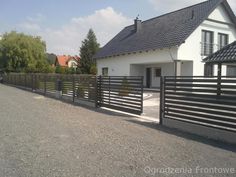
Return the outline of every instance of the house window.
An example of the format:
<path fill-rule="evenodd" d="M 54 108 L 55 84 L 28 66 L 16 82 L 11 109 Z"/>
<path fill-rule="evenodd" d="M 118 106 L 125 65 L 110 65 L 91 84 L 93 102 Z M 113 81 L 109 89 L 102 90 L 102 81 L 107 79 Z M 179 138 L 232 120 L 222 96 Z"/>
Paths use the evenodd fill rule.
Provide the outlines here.
<path fill-rule="evenodd" d="M 155 71 L 155 77 L 161 77 L 161 68 L 156 68 Z"/>
<path fill-rule="evenodd" d="M 228 45 L 228 38 L 229 38 L 227 34 L 219 33 L 218 34 L 218 49 L 220 49 L 227 45 Z"/>
<path fill-rule="evenodd" d="M 214 65 L 212 64 L 205 64 L 204 67 L 204 75 L 207 76 L 213 76 L 214 74 Z"/>
<path fill-rule="evenodd" d="M 202 36 L 201 49 L 201 53 L 203 56 L 207 56 L 213 53 L 214 47 L 214 33 L 211 31 L 202 30 Z"/>
<path fill-rule="evenodd" d="M 227 68 L 227 76 L 236 76 L 236 66 L 234 65 L 235 66 L 231 65 L 233 66 L 228 65 Z"/>
<path fill-rule="evenodd" d="M 108 76 L 108 67 L 104 67 L 103 69 L 102 67 L 102 75 L 104 76 Z"/>

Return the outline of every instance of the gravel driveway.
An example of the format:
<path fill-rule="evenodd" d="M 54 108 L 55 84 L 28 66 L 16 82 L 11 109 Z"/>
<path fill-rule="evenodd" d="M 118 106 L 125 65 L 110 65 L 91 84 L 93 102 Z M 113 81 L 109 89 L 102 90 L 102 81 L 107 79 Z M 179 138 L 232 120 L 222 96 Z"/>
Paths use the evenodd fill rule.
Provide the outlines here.
<path fill-rule="evenodd" d="M 61 177 L 112 176 L 118 177 L 125 176 L 143 177 L 146 176 L 203 176 L 236 176 L 232 169 L 236 168 L 236 148 L 232 145 L 225 145 L 195 136 L 160 127 L 151 123 L 139 121 L 131 117 L 112 114 L 108 112 L 98 111 L 68 104 L 32 93 L 6 86 L 0 84 L 0 177 Z M 203 170 L 214 167 L 225 169 L 231 168 L 231 172 L 219 174 L 219 171 L 214 174 Z M 173 175 L 172 168 L 183 170 L 180 174 Z"/>

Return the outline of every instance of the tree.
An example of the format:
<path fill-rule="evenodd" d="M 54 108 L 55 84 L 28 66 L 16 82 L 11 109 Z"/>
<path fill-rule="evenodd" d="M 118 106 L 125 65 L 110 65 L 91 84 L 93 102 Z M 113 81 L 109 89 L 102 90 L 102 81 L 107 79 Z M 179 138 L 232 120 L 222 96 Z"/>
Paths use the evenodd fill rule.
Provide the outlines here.
<path fill-rule="evenodd" d="M 87 35 L 86 40 L 85 38 L 83 42 L 82 40 L 82 46 L 80 48 L 80 55 L 81 59 L 80 60 L 81 70 L 83 74 L 93 74 L 90 72 L 92 67 L 96 66 L 96 62 L 93 58 L 93 57 L 98 50 L 100 45 L 97 41 L 96 35 L 92 29 L 90 29 Z M 92 69 L 93 71 L 95 70 L 93 69 Z"/>
<path fill-rule="evenodd" d="M 18 33 L 14 31 L 13 32 L 7 33 L 4 34 L 1 41 L 0 42 L 0 67 L 4 68 L 9 72 L 51 72 L 51 68 L 48 63 L 46 59 L 46 46 L 45 42 L 40 39 L 42 38 L 23 34 L 24 33 Z"/>

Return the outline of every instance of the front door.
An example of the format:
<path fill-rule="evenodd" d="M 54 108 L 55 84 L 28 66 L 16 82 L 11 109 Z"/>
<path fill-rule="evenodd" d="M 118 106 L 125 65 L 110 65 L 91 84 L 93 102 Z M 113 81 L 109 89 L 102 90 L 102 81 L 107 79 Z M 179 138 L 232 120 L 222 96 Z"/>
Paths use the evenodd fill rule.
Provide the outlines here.
<path fill-rule="evenodd" d="M 151 87 L 151 68 L 146 68 L 146 87 L 149 88 Z"/>

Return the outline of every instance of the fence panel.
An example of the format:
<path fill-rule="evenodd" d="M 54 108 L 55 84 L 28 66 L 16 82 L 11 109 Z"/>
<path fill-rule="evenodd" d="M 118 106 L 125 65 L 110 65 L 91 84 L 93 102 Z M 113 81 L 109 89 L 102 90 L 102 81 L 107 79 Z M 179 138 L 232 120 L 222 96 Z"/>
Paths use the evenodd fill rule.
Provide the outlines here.
<path fill-rule="evenodd" d="M 124 77 L 120 76 L 114 77 L 105 77 L 99 76 L 99 77 L 88 75 L 70 75 L 48 74 L 21 74 L 17 73 L 15 74 L 11 74 L 5 75 L 3 79 L 5 83 L 26 88 L 27 88 L 39 93 L 43 93 L 46 95 L 56 96 L 58 98 L 70 100 L 74 102 L 86 102 L 93 103 L 97 105 L 97 107 L 106 107 L 123 111 L 137 114 L 141 114 L 143 111 L 143 77 Z"/>
<path fill-rule="evenodd" d="M 93 102 L 95 103 L 96 99 L 96 84 L 97 86 L 96 80 L 96 76 L 83 75 L 81 76 L 77 76 L 73 79 L 75 79 L 75 100 L 82 100 L 86 101 Z"/>
<path fill-rule="evenodd" d="M 100 106 L 119 110 L 136 114 L 141 114 L 143 111 L 143 77 L 135 77 L 107 76 L 109 77 L 104 76 L 100 76 L 99 78 L 98 76 L 98 95 L 97 93 L 98 97 L 97 96 L 98 102 L 98 106 Z"/>
<path fill-rule="evenodd" d="M 160 108 L 162 109 L 161 118 L 166 119 L 172 119 L 185 122 L 221 129 L 232 131 L 236 132 L 236 78 L 230 77 L 222 77 L 220 80 L 216 77 L 208 77 L 210 78 L 202 77 L 164 77 L 163 84 L 162 96 L 163 96 L 162 102 L 163 106 Z"/>

